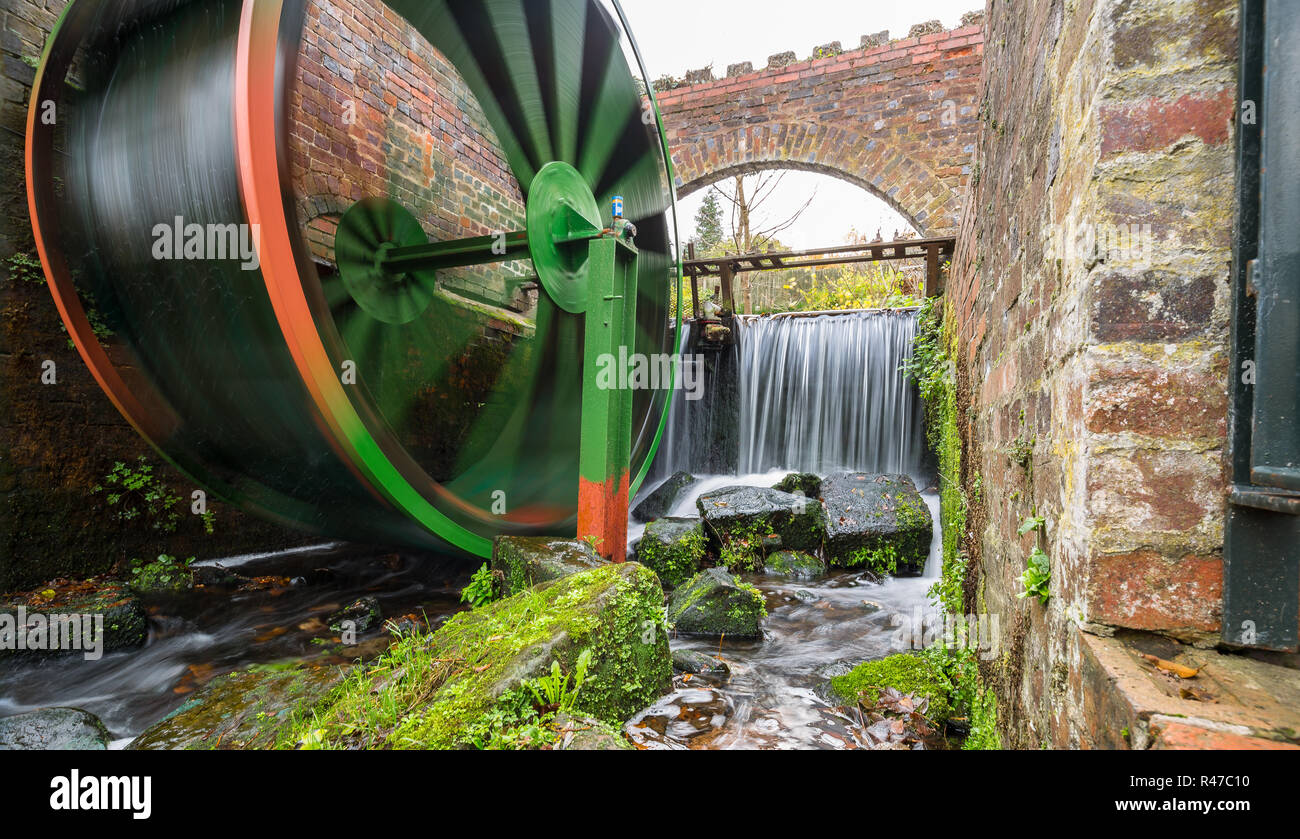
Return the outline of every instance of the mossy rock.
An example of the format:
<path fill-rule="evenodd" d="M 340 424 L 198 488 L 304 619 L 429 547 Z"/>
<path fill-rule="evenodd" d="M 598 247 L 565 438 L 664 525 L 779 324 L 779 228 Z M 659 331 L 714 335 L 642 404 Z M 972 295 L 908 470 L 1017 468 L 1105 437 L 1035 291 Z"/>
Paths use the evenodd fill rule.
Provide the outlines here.
<path fill-rule="evenodd" d="M 193 750 L 226 749 L 265 749 L 273 747 L 294 713 L 310 713 L 347 675 L 349 669 L 332 666 L 283 665 L 279 666 L 259 666 L 218 677 L 166 717 L 138 737 L 128 748 L 143 750 L 168 749 Z"/>
<path fill-rule="evenodd" d="M 327 623 L 330 629 L 335 632 L 342 632 L 350 629 L 358 633 L 366 632 L 379 626 L 382 620 L 382 611 L 378 600 L 372 596 L 363 596 L 330 615 L 327 619 Z"/>
<path fill-rule="evenodd" d="M 928 507 L 910 478 L 900 474 L 837 473 L 822 480 L 821 497 L 826 517 L 825 555 L 831 565 L 848 568 L 865 567 L 877 573 L 899 576 L 918 576 L 922 574 L 928 557 L 933 530 L 933 520 Z"/>
<path fill-rule="evenodd" d="M 617 726 L 669 689 L 672 671 L 662 609 L 663 593 L 658 577 L 639 563 L 609 564 L 545 583 L 509 598 L 455 616 L 434 633 L 401 639 L 374 663 L 357 671 L 320 707 L 299 716 L 278 742 L 283 747 L 444 749 L 470 746 L 485 720 L 517 699 L 526 682 L 548 674 L 554 661 L 565 674 L 571 674 L 583 650 L 591 653 L 586 679 L 578 693 L 572 714 Z"/>
<path fill-rule="evenodd" d="M 795 551 L 779 551 L 766 557 L 764 568 L 764 573 L 771 576 L 780 576 L 793 579 L 806 580 L 816 579 L 826 573 L 825 563 L 819 558 L 811 554 Z"/>
<path fill-rule="evenodd" d="M 577 751 L 603 751 L 634 750 L 635 748 L 619 728 L 593 718 L 573 718 L 563 714 L 558 714 L 552 725 L 559 735 L 554 750 Z"/>
<path fill-rule="evenodd" d="M 667 613 L 669 626 L 677 633 L 715 637 L 762 638 L 762 621 L 767 615 L 765 601 L 760 591 L 720 568 L 711 568 L 697 575 L 675 591 L 669 602 Z"/>
<path fill-rule="evenodd" d="M 520 593 L 538 584 L 555 580 L 608 564 L 589 543 L 579 540 L 566 540 L 549 537 L 503 537 L 495 539 L 490 567 L 494 571 L 499 571 L 503 578 L 504 596 L 509 597 Z"/>
<path fill-rule="evenodd" d="M 29 638 L 38 624 L 48 627 L 51 622 L 77 620 L 79 627 L 85 626 L 84 617 L 90 616 L 92 633 L 99 616 L 103 617 L 103 653 L 143 646 L 148 637 L 148 622 L 145 610 L 139 598 L 123 583 L 114 581 L 97 584 L 92 591 L 75 590 L 65 594 L 56 592 L 54 598 L 46 602 L 33 602 L 28 598 L 0 605 L 0 625 L 0 640 L 8 633 L 21 631 L 17 624 L 20 617 L 25 617 Z M 0 659 L 10 656 L 38 657 L 85 654 L 87 645 L 84 637 L 77 649 L 14 649 L 13 637 L 0 646 Z M 49 637 L 47 631 L 41 631 L 40 637 Z"/>
<path fill-rule="evenodd" d="M 766 554 L 778 550 L 819 551 L 825 534 L 825 525 L 821 506 L 815 500 L 769 488 L 741 486 L 724 488 L 701 496 L 696 502 L 709 534 L 716 542 L 723 562 L 731 571 L 760 571 Z"/>
<path fill-rule="evenodd" d="M 695 575 L 706 556 L 706 542 L 701 521 L 696 518 L 663 518 L 650 523 L 637 547 L 637 559 L 656 573 L 665 587 L 669 589 L 676 587 Z"/>
<path fill-rule="evenodd" d="M 103 723 L 94 715 L 81 709 L 57 707 L 42 709 L 0 719 L 0 750 L 79 750 L 105 750 L 110 742 L 110 735 Z"/>
<path fill-rule="evenodd" d="M 915 655 L 904 653 L 862 663 L 845 675 L 832 677 L 830 681 L 833 697 L 849 705 L 855 705 L 861 699 L 869 704 L 878 700 L 881 690 L 891 687 L 903 694 L 913 694 L 930 701 L 927 717 L 940 725 L 952 714 L 949 702 L 950 688 L 948 680 L 940 670 L 925 659 Z"/>
<path fill-rule="evenodd" d="M 650 522 L 668 516 L 683 491 L 695 483 L 697 479 L 692 475 L 683 471 L 677 471 L 633 508 L 631 515 L 637 522 Z"/>
<path fill-rule="evenodd" d="M 820 497 L 821 478 L 815 474 L 807 473 L 791 473 L 771 488 L 784 492 L 793 494 L 800 493 L 809 498 L 816 498 Z"/>

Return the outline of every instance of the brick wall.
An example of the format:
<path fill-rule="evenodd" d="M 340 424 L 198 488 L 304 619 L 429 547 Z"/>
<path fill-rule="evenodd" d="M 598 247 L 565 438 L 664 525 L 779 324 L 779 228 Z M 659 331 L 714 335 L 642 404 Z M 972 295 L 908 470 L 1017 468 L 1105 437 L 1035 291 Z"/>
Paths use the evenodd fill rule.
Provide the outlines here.
<path fill-rule="evenodd" d="M 965 402 L 966 495 L 976 501 L 968 547 L 978 575 L 967 606 L 1001 614 L 1009 654 L 994 671 L 1010 744 L 1093 745 L 1102 722 L 1087 718 L 1078 631 L 1151 630 L 1207 646 L 1217 639 L 1221 608 L 1230 256 L 1237 4 L 1228 0 L 1040 0 L 1026 4 L 993 3 L 988 14 L 977 161 L 948 290 L 950 323 L 960 351 L 959 388 Z M 1018 523 L 1035 513 L 1048 519 L 1043 543 L 1053 563 L 1049 605 L 1015 597 L 1036 535 L 1017 536 Z"/>
<path fill-rule="evenodd" d="M 914 27 L 909 37 L 890 41 L 886 32 L 864 37 L 862 47 L 842 52 L 838 43 L 816 48 L 813 59 L 797 63 L 792 52 L 771 57 L 766 68 L 755 72 L 750 64 L 734 65 L 725 78 L 713 80 L 711 70 L 689 74 L 684 87 L 673 80 L 661 80 L 658 100 L 664 115 L 680 196 L 727 176 L 758 168 L 799 168 L 830 174 L 863 187 L 887 201 L 926 235 L 951 235 L 958 226 L 978 124 L 976 103 L 985 42 L 977 13 L 959 28 L 946 31 L 936 23 Z"/>
<path fill-rule="evenodd" d="M 322 261 L 332 262 L 332 233 L 340 214 L 362 196 L 388 195 L 414 213 L 433 241 L 524 229 L 523 197 L 483 111 L 456 70 L 409 25 L 379 0 L 310 0 L 291 111 L 292 168 L 301 219 L 308 223 L 314 250 Z M 508 303 L 510 295 L 500 267 L 441 271 L 440 280 L 446 287 L 486 300 Z M 530 273 L 522 263 L 509 263 L 513 276 Z"/>

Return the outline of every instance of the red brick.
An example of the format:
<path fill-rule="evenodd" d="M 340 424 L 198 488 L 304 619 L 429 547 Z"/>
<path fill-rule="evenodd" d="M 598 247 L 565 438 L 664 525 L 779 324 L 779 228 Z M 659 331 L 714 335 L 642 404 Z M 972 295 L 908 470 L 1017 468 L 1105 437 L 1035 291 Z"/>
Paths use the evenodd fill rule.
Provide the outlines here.
<path fill-rule="evenodd" d="M 1188 136 L 1194 136 L 1209 145 L 1219 145 L 1229 141 L 1234 113 L 1234 90 L 1223 89 L 1211 94 L 1189 93 L 1172 100 L 1153 97 L 1136 103 L 1102 106 L 1100 113 L 1102 142 L 1101 151 L 1103 156 L 1127 152 L 1143 152 L 1163 149 Z"/>

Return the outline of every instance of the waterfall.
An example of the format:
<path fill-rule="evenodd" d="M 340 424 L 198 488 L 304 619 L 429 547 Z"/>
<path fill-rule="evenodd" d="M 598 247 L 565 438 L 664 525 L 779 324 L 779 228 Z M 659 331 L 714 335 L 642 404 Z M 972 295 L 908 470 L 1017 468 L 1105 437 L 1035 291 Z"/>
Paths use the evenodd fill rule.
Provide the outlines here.
<path fill-rule="evenodd" d="M 898 369 L 911 354 L 917 314 L 910 310 L 881 310 L 810 316 L 736 318 L 737 346 L 714 354 L 715 362 L 706 379 L 706 397 L 692 404 L 676 397 L 655 473 L 664 476 L 680 468 L 698 474 L 754 474 L 779 469 L 825 474 L 836 471 L 890 472 L 920 476 L 924 451 L 921 402 L 915 387 Z M 691 339 L 683 337 L 682 352 L 687 353 Z M 736 381 L 727 382 L 733 370 Z"/>

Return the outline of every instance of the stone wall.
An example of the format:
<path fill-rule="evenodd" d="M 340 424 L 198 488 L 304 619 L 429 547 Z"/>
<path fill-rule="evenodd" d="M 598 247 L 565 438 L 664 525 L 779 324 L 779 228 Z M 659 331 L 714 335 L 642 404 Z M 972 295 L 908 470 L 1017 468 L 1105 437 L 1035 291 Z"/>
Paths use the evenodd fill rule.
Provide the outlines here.
<path fill-rule="evenodd" d="M 1216 642 L 1221 616 L 1229 309 L 1237 4 L 1229 0 L 1038 0 L 1028 3 L 992 2 L 987 15 L 977 159 L 948 289 L 948 324 L 958 352 L 966 494 L 972 505 L 966 548 L 973 568 L 967 607 L 1002 615 L 1007 656 L 987 673 L 996 682 L 1007 744 L 1021 746 L 1096 746 L 1106 723 L 1089 715 L 1079 634 L 1146 629 L 1205 646 Z M 1036 541 L 1051 555 L 1052 578 L 1049 604 L 1019 599 L 1020 577 Z M 1046 517 L 1046 532 L 1017 535 L 1018 524 L 1033 515 Z"/>
<path fill-rule="evenodd" d="M 907 38 L 890 40 L 887 32 L 863 37 L 861 47 L 844 51 L 838 43 L 815 47 L 812 58 L 799 62 L 793 52 L 775 55 L 756 73 L 750 63 L 731 66 L 725 78 L 714 79 L 711 68 L 689 74 L 683 82 L 667 79 L 656 82 L 679 191 L 683 196 L 725 177 L 762 168 L 806 169 L 840 177 L 883 198 L 926 235 L 952 235 L 958 226 L 977 131 L 978 87 L 985 45 L 978 14 L 972 14 L 956 29 L 944 31 L 937 21 L 916 26 Z"/>

